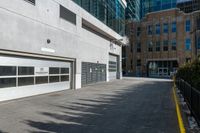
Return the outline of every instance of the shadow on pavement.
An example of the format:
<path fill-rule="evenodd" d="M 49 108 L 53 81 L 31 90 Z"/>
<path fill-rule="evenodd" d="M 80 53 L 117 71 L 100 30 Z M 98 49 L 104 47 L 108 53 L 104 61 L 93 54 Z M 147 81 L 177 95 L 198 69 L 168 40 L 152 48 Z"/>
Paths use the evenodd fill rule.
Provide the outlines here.
<path fill-rule="evenodd" d="M 40 121 L 26 120 L 25 123 L 34 128 L 44 133 L 50 132 L 57 133 L 133 133 L 135 130 L 133 123 L 137 122 L 133 119 L 138 116 L 132 112 L 136 111 L 140 111 L 140 107 L 141 107 L 138 93 L 153 86 L 155 84 L 153 83 L 149 84 L 145 84 L 146 88 L 142 86 L 144 85 L 137 86 L 137 89 L 133 88 L 130 86 L 124 89 L 117 90 L 111 93 L 105 94 L 99 94 L 99 97 L 91 99 L 83 98 L 79 98 L 76 102 L 72 102 L 67 104 L 51 105 L 56 107 L 60 111 L 54 112 L 39 112 L 40 114 L 53 119 L 50 121 Z M 151 123 L 148 127 L 144 127 L 141 131 L 145 131 L 149 128 L 149 133 L 157 130 L 151 128 Z M 30 133 L 37 133 L 34 131 L 29 131 Z M 138 126 L 137 124 L 134 126 Z M 145 111 L 147 110 L 142 110 Z"/>

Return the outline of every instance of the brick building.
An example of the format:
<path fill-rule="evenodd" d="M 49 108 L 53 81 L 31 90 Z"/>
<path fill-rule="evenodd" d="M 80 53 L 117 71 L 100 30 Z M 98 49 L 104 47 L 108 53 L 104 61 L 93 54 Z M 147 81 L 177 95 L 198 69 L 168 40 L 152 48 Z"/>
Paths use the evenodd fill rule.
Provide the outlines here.
<path fill-rule="evenodd" d="M 200 47 L 200 42 L 199 31 L 200 29 L 198 25 L 200 24 L 199 17 L 200 12 L 198 11 L 191 13 L 186 14 L 178 9 L 170 9 L 167 10 L 149 13 L 139 22 L 134 22 L 129 25 L 130 31 L 130 45 L 124 48 L 125 56 L 124 58 L 125 62 L 123 65 L 124 74 L 128 75 L 137 76 L 160 77 L 169 77 L 172 73 L 176 71 L 178 67 L 189 61 L 194 60 L 198 55 Z"/>

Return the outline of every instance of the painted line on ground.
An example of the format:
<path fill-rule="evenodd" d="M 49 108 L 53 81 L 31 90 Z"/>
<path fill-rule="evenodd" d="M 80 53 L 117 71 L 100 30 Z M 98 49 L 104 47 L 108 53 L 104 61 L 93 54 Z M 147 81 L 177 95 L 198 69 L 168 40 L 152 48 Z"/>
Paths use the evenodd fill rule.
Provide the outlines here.
<path fill-rule="evenodd" d="M 186 132 L 183 121 L 180 109 L 178 102 L 177 95 L 176 97 L 175 87 L 173 87 L 173 94 L 176 107 L 176 111 L 179 125 L 180 133 L 186 133 Z"/>

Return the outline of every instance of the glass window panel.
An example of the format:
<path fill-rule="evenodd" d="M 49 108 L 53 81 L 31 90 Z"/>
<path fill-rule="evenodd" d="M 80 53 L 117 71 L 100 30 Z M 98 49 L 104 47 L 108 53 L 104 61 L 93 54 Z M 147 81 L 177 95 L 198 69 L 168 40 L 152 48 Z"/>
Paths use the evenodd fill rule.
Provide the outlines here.
<path fill-rule="evenodd" d="M 105 24 L 118 33 L 122 35 L 124 35 L 125 27 L 125 21 L 124 23 L 125 17 L 125 8 L 124 8 L 119 0 L 80 0 L 72 0 L 74 1 L 80 5 L 83 8 L 94 16 Z"/>
<path fill-rule="evenodd" d="M 152 25 L 149 25 L 148 28 L 148 35 L 152 35 L 153 34 L 153 30 Z"/>
<path fill-rule="evenodd" d="M 160 41 L 157 41 L 156 44 L 156 51 L 160 51 Z"/>
<path fill-rule="evenodd" d="M 61 74 L 69 74 L 69 68 L 61 68 Z"/>
<path fill-rule="evenodd" d="M 30 85 L 34 85 L 34 77 L 21 77 L 19 78 L 18 79 L 18 86 L 23 86 Z"/>
<path fill-rule="evenodd" d="M 163 26 L 163 31 L 164 33 L 168 33 L 168 24 L 166 22 Z"/>
<path fill-rule="evenodd" d="M 163 51 L 168 51 L 168 40 L 164 40 L 163 43 Z"/>
<path fill-rule="evenodd" d="M 156 24 L 156 34 L 159 35 L 160 33 L 160 24 Z"/>
<path fill-rule="evenodd" d="M 59 82 L 59 76 L 51 76 L 50 75 L 49 80 L 50 83 Z"/>
<path fill-rule="evenodd" d="M 141 43 L 137 43 L 137 52 L 141 52 Z"/>
<path fill-rule="evenodd" d="M 65 76 L 61 76 L 61 81 L 69 81 L 69 75 L 63 75 Z"/>
<path fill-rule="evenodd" d="M 186 20 L 185 29 L 186 32 L 189 32 L 190 30 L 191 23 L 190 20 Z"/>
<path fill-rule="evenodd" d="M 64 7 L 60 5 L 60 17 L 69 22 L 75 25 L 76 25 L 76 14 Z"/>
<path fill-rule="evenodd" d="M 24 0 L 26 1 L 35 5 L 35 0 Z"/>
<path fill-rule="evenodd" d="M 34 67 L 18 67 L 18 75 L 34 75 Z"/>
<path fill-rule="evenodd" d="M 197 42 L 197 48 L 200 49 L 200 37 L 198 37 Z"/>
<path fill-rule="evenodd" d="M 176 32 L 176 22 L 173 22 L 172 25 L 172 32 Z"/>
<path fill-rule="evenodd" d="M 191 50 L 191 39 L 186 39 L 185 42 L 185 50 Z"/>
<path fill-rule="evenodd" d="M 49 74 L 59 74 L 59 68 L 57 67 L 50 67 L 49 70 Z"/>
<path fill-rule="evenodd" d="M 0 79 L 0 88 L 12 87 L 16 87 L 16 78 L 4 78 Z"/>
<path fill-rule="evenodd" d="M 176 48 L 176 39 L 173 39 L 172 42 L 172 50 L 174 50 L 175 52 Z"/>
<path fill-rule="evenodd" d="M 48 83 L 48 77 L 47 76 L 43 76 L 41 77 L 36 77 L 36 84 L 43 84 Z"/>
<path fill-rule="evenodd" d="M 16 66 L 0 66 L 0 76 L 16 76 Z"/>

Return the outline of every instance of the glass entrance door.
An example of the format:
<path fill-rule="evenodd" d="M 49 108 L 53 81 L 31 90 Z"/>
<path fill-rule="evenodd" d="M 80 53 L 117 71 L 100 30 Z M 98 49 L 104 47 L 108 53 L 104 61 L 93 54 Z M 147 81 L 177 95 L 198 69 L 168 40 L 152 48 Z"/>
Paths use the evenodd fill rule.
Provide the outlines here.
<path fill-rule="evenodd" d="M 168 70 L 168 68 L 158 68 L 158 73 L 159 77 L 169 77 Z"/>

